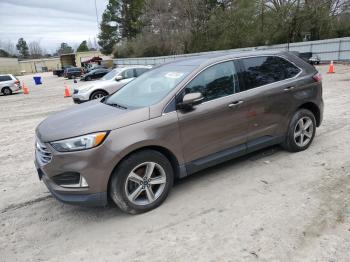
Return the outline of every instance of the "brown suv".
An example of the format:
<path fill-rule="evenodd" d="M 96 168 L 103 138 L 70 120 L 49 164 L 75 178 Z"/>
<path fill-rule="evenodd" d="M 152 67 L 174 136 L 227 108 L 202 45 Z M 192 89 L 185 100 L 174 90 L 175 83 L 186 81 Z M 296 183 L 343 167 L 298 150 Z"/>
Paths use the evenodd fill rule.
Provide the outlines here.
<path fill-rule="evenodd" d="M 130 213 L 145 212 L 158 206 L 166 199 L 175 178 L 181 178 L 203 169 L 270 145 L 281 144 L 286 149 L 293 152 L 302 151 L 309 147 L 322 120 L 323 108 L 321 77 L 314 67 L 292 54 L 285 52 L 253 52 L 227 55 L 219 57 L 211 55 L 200 56 L 172 62 L 152 69 L 126 85 L 118 92 L 108 97 L 76 106 L 48 118 L 37 127 L 36 158 L 35 162 L 39 174 L 53 195 L 62 202 L 77 204 L 104 205 L 111 199 L 123 210 Z"/>

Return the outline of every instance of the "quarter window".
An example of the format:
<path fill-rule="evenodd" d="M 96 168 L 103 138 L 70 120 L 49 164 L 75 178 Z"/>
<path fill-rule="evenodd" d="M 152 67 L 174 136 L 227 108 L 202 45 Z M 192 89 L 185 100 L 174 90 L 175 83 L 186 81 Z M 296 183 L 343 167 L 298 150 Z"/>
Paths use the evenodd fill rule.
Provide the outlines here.
<path fill-rule="evenodd" d="M 201 92 L 203 96 L 205 101 L 208 101 L 229 95 L 233 94 L 239 91 L 238 88 L 238 83 L 237 76 L 233 61 L 229 61 L 218 64 L 211 67 L 202 72 L 198 75 L 185 87 L 183 95 L 189 93 Z"/>
<path fill-rule="evenodd" d="M 245 70 L 243 74 L 246 82 L 246 89 L 250 89 L 261 86 L 269 84 L 293 77 L 297 75 L 301 70 L 295 66 L 291 63 L 284 59 L 276 56 L 264 56 L 262 57 L 246 58 L 242 60 Z"/>

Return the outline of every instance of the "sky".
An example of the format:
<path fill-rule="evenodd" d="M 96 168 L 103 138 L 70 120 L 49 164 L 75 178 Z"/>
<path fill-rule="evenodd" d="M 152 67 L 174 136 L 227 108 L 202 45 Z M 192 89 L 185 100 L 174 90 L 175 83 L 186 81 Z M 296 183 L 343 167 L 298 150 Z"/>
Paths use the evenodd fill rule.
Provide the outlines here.
<path fill-rule="evenodd" d="M 77 47 L 83 40 L 90 40 L 93 44 L 95 38 L 97 42 L 98 28 L 96 19 L 95 4 L 95 0 L 0 0 L 0 40 L 4 42 L 11 40 L 15 45 L 21 36 L 26 40 L 27 44 L 32 41 L 39 41 L 41 46 L 49 53 L 53 53 L 57 50 L 60 43 L 65 42 L 69 44 L 73 47 Z M 98 16 L 100 22 L 102 14 L 106 7 L 108 0 L 96 0 Z"/>

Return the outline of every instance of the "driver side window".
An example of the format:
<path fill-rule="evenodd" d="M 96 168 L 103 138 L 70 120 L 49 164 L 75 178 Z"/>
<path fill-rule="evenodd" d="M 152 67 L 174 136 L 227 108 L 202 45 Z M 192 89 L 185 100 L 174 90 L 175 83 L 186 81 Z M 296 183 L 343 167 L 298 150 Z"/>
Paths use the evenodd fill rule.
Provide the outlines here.
<path fill-rule="evenodd" d="M 223 62 L 224 63 L 217 64 L 206 69 L 198 75 L 185 87 L 183 95 L 190 93 L 201 92 L 204 98 L 204 101 L 208 101 L 216 99 L 222 97 L 234 94 L 234 93 L 239 92 L 238 85 L 238 79 L 236 71 L 234 65 L 233 61 Z"/>

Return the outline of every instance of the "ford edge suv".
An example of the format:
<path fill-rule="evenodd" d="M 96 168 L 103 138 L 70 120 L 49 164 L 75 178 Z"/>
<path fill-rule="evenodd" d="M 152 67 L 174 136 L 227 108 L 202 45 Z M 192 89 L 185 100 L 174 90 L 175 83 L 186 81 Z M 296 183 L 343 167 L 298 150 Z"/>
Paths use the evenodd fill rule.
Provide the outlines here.
<path fill-rule="evenodd" d="M 126 85 L 115 94 L 74 107 L 49 117 L 36 128 L 36 155 L 35 162 L 39 175 L 53 195 L 59 200 L 66 203 L 85 205 L 106 205 L 109 198 L 122 210 L 133 214 L 148 211 L 160 205 L 166 198 L 176 178 L 182 178 L 208 167 L 268 146 L 280 144 L 287 150 L 293 152 L 303 151 L 311 145 L 317 128 L 322 123 L 323 107 L 321 78 L 315 68 L 293 54 L 286 52 L 248 52 L 219 56 L 207 55 L 184 59 L 165 64 L 150 70 Z"/>

